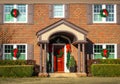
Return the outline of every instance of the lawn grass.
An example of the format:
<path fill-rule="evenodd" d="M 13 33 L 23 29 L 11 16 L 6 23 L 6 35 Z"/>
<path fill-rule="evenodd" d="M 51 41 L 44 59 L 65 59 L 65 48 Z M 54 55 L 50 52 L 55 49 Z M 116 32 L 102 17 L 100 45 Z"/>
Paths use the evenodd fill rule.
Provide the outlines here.
<path fill-rule="evenodd" d="M 0 78 L 0 84 L 120 84 L 120 77 L 87 77 L 73 78 L 46 78 L 35 77 L 31 78 Z"/>

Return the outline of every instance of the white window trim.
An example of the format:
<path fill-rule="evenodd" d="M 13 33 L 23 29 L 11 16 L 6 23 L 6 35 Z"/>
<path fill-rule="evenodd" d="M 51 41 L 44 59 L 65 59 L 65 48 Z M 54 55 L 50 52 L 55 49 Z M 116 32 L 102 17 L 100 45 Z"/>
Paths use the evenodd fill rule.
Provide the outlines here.
<path fill-rule="evenodd" d="M 26 49 L 25 52 L 26 50 L 25 55 L 25 60 L 29 59 L 27 57 L 27 44 L 3 44 L 3 55 L 2 59 L 5 60 L 5 56 L 4 53 L 5 55 L 4 49 L 5 51 L 5 45 L 13 45 L 13 48 L 17 48 L 17 45 L 25 45 Z"/>
<path fill-rule="evenodd" d="M 106 49 L 106 45 L 114 45 L 115 50 L 114 55 L 115 53 L 114 59 L 117 59 L 117 44 L 115 43 L 97 43 L 93 44 L 93 59 L 95 59 L 94 56 L 94 52 L 95 54 L 94 49 L 94 45 L 102 45 L 104 49 L 105 47 Z M 96 54 L 97 54 L 97 53 L 96 52 Z"/>
<path fill-rule="evenodd" d="M 107 22 L 103 16 L 102 21 L 94 21 L 94 3 L 92 6 L 92 14 L 93 18 L 92 16 L 93 23 L 116 23 L 117 14 L 116 5 L 117 4 L 113 4 L 114 6 L 114 21 L 110 22 Z M 102 5 L 102 9 L 104 9 L 106 4 L 100 4 Z"/>
<path fill-rule="evenodd" d="M 59 4 L 63 6 L 63 16 L 54 16 L 54 9 L 53 7 L 53 12 L 52 15 L 53 13 L 53 18 L 65 18 L 65 4 Z M 52 6 L 56 5 L 60 5 L 58 4 L 55 4 Z"/>
<path fill-rule="evenodd" d="M 5 10 L 5 6 L 4 4 L 3 13 L 3 22 L 6 23 L 27 23 L 28 21 L 28 5 L 26 4 L 25 3 L 26 7 L 26 21 L 17 21 L 17 18 L 14 18 L 14 21 L 5 21 L 5 11 L 4 8 Z M 13 4 L 14 6 L 14 8 L 16 8 L 18 4 Z"/>

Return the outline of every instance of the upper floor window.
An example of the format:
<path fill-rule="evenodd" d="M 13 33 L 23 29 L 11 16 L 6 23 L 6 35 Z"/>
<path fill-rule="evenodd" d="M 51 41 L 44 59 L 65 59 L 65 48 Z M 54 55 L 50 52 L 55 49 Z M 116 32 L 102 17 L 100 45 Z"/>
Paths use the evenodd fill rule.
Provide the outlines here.
<path fill-rule="evenodd" d="M 65 5 L 61 4 L 57 4 L 53 5 L 53 17 L 56 18 L 64 18 L 65 16 Z"/>
<path fill-rule="evenodd" d="M 110 4 L 97 4 L 93 5 L 93 23 L 116 23 L 116 5 Z M 108 16 L 106 17 L 102 17 L 100 14 L 100 12 L 102 9 L 106 9 L 108 12 Z"/>
<path fill-rule="evenodd" d="M 27 23 L 27 10 L 28 6 L 24 4 L 7 4 L 5 5 L 4 6 L 4 23 Z M 16 9 L 20 12 L 19 13 L 18 17 L 13 17 L 11 14 L 12 9 Z"/>

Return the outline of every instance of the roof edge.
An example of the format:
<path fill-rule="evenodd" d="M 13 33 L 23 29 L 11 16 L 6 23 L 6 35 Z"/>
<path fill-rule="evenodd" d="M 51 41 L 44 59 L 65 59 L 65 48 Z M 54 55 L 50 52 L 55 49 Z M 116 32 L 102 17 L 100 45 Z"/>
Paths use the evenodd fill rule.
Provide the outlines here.
<path fill-rule="evenodd" d="M 114 4 L 119 4 L 120 2 L 120 0 L 0 0 L 0 4 L 12 4 L 16 3 L 23 4 L 23 3 L 30 4 L 45 3 L 49 4 L 53 4 L 57 3 L 55 4 L 60 3 L 58 4 L 62 3 L 60 4 L 65 3 L 63 4 L 68 3 L 85 3 L 90 4 L 97 3 L 101 3 Z"/>

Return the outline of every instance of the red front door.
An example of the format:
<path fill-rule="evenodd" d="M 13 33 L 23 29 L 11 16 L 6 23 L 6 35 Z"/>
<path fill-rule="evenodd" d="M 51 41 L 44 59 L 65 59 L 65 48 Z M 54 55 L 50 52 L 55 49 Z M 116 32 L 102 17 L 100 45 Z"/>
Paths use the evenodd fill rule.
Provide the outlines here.
<path fill-rule="evenodd" d="M 54 53 L 55 51 L 54 60 L 54 71 L 57 72 L 64 72 L 64 46 L 62 45 L 57 45 L 56 44 L 55 49 Z"/>

